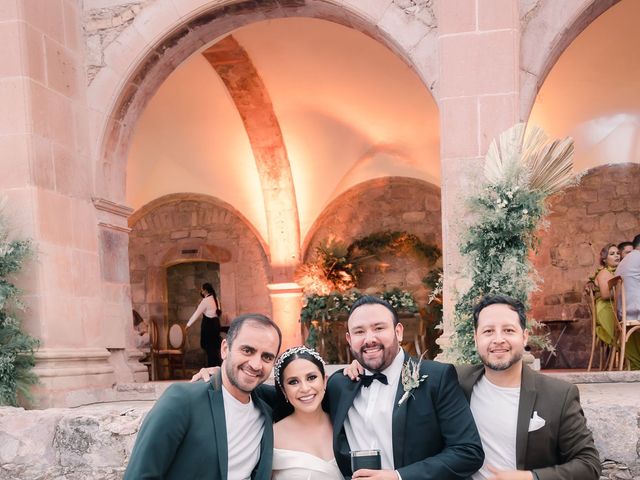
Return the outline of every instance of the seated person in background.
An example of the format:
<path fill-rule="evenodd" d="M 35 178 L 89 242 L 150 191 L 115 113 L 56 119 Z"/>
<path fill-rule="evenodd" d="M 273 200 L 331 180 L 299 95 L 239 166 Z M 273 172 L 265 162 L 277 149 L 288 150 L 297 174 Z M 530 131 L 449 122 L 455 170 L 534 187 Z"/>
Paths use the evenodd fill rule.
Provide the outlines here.
<path fill-rule="evenodd" d="M 133 321 L 134 331 L 136 332 L 135 341 L 136 348 L 140 350 L 147 351 L 151 348 L 151 343 L 148 324 L 144 321 L 140 314 L 135 310 L 133 310 Z"/>
<path fill-rule="evenodd" d="M 618 244 L 619 253 L 620 251 L 621 260 L 624 259 L 627 254 L 634 250 L 633 243 L 633 242 L 628 241 L 624 241 Z"/>
<path fill-rule="evenodd" d="M 625 256 L 624 260 L 620 262 L 614 274 L 622 276 L 625 294 L 627 320 L 640 320 L 640 234 L 635 236 L 632 245 L 634 249 Z M 631 336 L 626 344 L 625 351 L 625 358 L 630 361 L 631 369 L 636 370 L 640 369 L 640 331 L 636 331 Z"/>
<path fill-rule="evenodd" d="M 616 329 L 615 320 L 608 283 L 615 275 L 616 268 L 620 262 L 620 256 L 618 248 L 615 244 L 611 243 L 603 247 L 600 253 L 599 263 L 601 264 L 589 281 L 593 284 L 593 289 L 595 297 L 597 326 L 596 327 L 596 333 L 603 342 L 610 346 L 614 344 Z"/>

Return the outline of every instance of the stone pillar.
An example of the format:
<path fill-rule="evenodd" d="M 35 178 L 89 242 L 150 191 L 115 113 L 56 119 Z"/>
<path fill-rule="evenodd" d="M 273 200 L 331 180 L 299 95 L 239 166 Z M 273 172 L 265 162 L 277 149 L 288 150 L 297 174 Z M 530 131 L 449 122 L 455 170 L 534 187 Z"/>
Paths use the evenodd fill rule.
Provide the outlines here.
<path fill-rule="evenodd" d="M 105 299 L 128 299 L 128 290 L 109 291 L 102 286 L 100 248 L 97 213 L 92 204 L 93 172 L 90 156 L 84 73 L 84 46 L 81 30 L 82 13 L 76 0 L 42 2 L 5 0 L 0 7 L 0 37 L 3 47 L 3 58 L 0 70 L 0 101 L 3 107 L 0 116 L 0 188 L 8 199 L 5 211 L 15 235 L 33 239 L 35 256 L 19 279 L 27 309 L 23 316 L 25 329 L 41 341 L 35 372 L 40 378 L 40 385 L 33 390 L 38 406 L 67 405 L 84 402 L 76 394 L 77 390 L 109 388 L 117 380 L 107 347 L 125 348 L 124 332 L 115 333 L 124 321 Z"/>
<path fill-rule="evenodd" d="M 445 280 L 444 303 L 444 332 L 438 342 L 442 347 L 444 360 L 453 360 L 447 355 L 453 330 L 455 291 L 464 289 L 466 285 L 458 244 L 464 226 L 460 223 L 464 216 L 464 198 L 481 180 L 482 162 L 491 141 L 495 136 L 518 121 L 519 89 L 518 85 L 519 59 L 519 29 L 518 2 L 511 0 L 439 0 L 437 4 L 438 20 L 438 43 L 440 68 L 439 99 L 441 130 L 442 193 L 442 222 Z"/>
<path fill-rule="evenodd" d="M 282 331 L 283 339 L 281 350 L 302 344 L 300 320 L 299 322 L 302 297 L 302 288 L 296 283 L 267 284 L 272 305 L 272 311 L 273 319 L 278 325 Z"/>

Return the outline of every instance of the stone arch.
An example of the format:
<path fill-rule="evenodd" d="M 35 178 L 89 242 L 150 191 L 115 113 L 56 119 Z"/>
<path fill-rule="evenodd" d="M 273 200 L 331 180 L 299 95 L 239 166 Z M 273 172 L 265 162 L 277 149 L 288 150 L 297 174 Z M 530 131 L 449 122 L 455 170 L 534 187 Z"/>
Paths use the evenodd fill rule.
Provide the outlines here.
<path fill-rule="evenodd" d="M 288 16 L 308 16 L 335 22 L 360 31 L 386 45 L 415 70 L 431 90 L 435 89 L 437 66 L 436 62 L 437 44 L 435 34 L 435 17 L 429 7 L 429 15 L 416 16 L 394 4 L 370 8 L 325 0 L 301 0 L 290 2 L 281 0 L 226 2 L 222 4 L 208 0 L 189 2 L 156 2 L 146 7 L 104 52 L 105 64 L 97 73 L 88 88 L 88 102 L 95 112 L 93 130 L 93 153 L 97 163 L 94 183 L 96 196 L 120 203 L 124 202 L 126 158 L 133 128 L 148 101 L 158 87 L 181 62 L 198 49 L 237 28 L 255 21 Z M 399 22 L 408 28 L 401 34 L 392 32 Z"/>
<path fill-rule="evenodd" d="M 167 299 L 166 290 L 166 267 L 182 262 L 207 261 L 219 263 L 221 285 L 220 300 L 230 320 L 240 312 L 253 311 L 270 312 L 270 303 L 266 286 L 263 292 L 255 289 L 254 284 L 266 285 L 269 274 L 268 254 L 263 241 L 255 230 L 240 213 L 224 202 L 206 195 L 194 194 L 172 194 L 154 200 L 137 211 L 130 217 L 130 275 L 133 306 L 143 317 L 156 320 L 159 325 L 164 323 Z"/>
<path fill-rule="evenodd" d="M 621 0 L 581 0 L 574 3 L 539 0 L 527 9 L 524 1 L 520 0 L 521 10 L 520 65 L 520 121 L 526 121 L 530 114 L 537 95 L 548 74 L 564 51 L 581 32 L 599 16 Z"/>
<path fill-rule="evenodd" d="M 440 188 L 423 180 L 405 177 L 383 177 L 361 183 L 351 188 L 334 199 L 323 211 L 310 230 L 305 240 L 303 249 L 305 262 L 314 257 L 313 248 L 322 240 L 330 236 L 347 243 L 375 232 L 387 230 L 394 231 L 405 231 L 415 234 L 423 240 L 442 247 L 441 206 Z M 427 265 L 416 268 L 412 259 L 401 262 L 389 272 L 385 273 L 384 278 L 395 285 L 420 290 L 422 277 L 430 270 Z M 368 275 L 367 282 L 381 281 L 384 276 Z"/>

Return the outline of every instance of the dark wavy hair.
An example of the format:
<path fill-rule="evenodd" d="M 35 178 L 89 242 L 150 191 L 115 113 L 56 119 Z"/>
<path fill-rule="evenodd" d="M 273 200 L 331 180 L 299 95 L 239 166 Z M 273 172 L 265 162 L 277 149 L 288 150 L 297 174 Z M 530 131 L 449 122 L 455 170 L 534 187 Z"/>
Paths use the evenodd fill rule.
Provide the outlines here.
<path fill-rule="evenodd" d="M 606 267 L 606 260 L 608 256 L 609 248 L 614 247 L 618 248 L 616 244 L 614 243 L 610 243 L 601 249 L 599 258 L 599 262 L 601 266 Z"/>
<path fill-rule="evenodd" d="M 279 369 L 280 382 L 284 380 L 284 373 L 288 365 L 295 360 L 300 359 L 308 360 L 316 366 L 319 370 L 324 381 L 326 377 L 325 369 L 323 363 L 315 357 L 307 352 L 297 352 L 287 356 L 282 362 Z M 286 401 L 283 388 L 277 380 L 276 383 L 276 402 L 273 411 L 273 421 L 277 422 L 293 413 L 294 409 L 292 405 Z M 321 406 L 325 413 L 329 411 L 328 397 L 325 391 L 325 395 L 322 401 Z M 283 356 L 288 352 L 285 350 Z"/>

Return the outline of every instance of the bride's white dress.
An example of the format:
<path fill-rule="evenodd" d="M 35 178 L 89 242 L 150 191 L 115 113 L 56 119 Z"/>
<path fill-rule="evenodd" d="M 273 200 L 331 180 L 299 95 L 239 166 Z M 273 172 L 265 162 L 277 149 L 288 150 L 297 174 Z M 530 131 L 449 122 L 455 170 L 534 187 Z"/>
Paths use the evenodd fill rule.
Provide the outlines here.
<path fill-rule="evenodd" d="M 273 455 L 272 480 L 341 480 L 345 477 L 342 476 L 335 460 L 327 461 L 311 454 L 305 452 L 274 448 Z"/>

